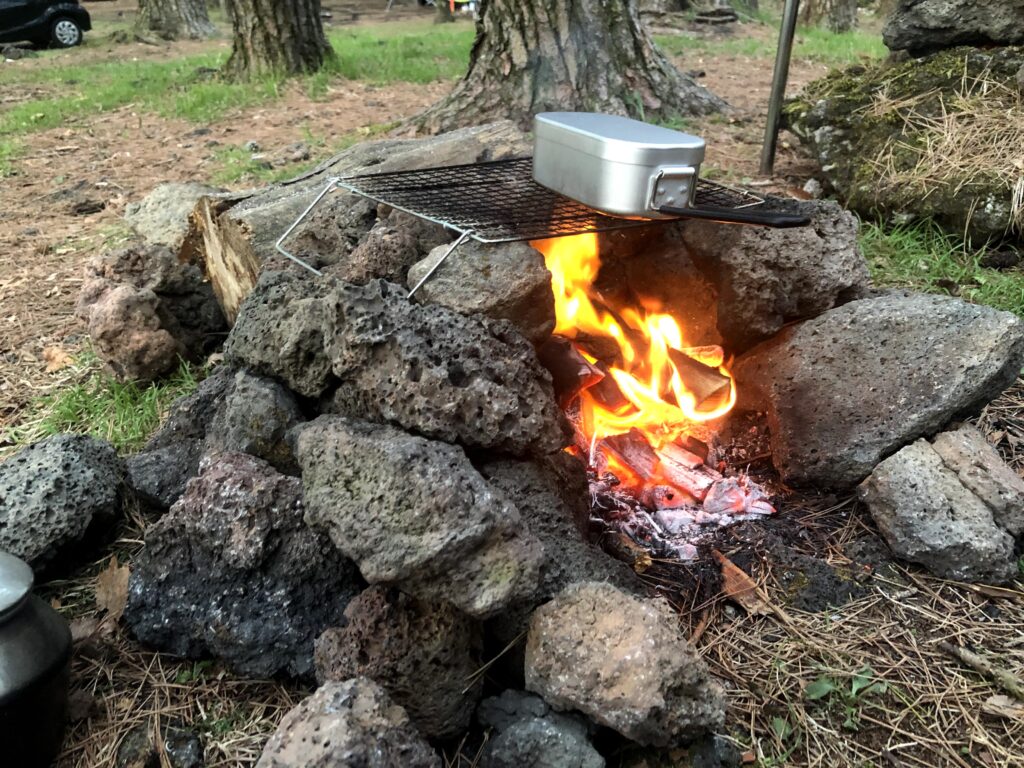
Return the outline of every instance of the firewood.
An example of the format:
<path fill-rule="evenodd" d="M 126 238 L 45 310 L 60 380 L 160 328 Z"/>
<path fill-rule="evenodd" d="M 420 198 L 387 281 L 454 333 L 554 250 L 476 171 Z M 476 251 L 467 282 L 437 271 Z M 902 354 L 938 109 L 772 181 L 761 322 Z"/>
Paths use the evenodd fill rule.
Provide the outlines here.
<path fill-rule="evenodd" d="M 640 431 L 632 428 L 628 433 L 608 437 L 599 442 L 599 449 L 614 454 L 619 461 L 627 466 L 644 481 L 651 481 L 656 478 L 659 461 L 657 454 Z"/>
<path fill-rule="evenodd" d="M 731 392 L 732 380 L 715 368 L 704 364 L 675 349 L 669 348 L 668 354 L 687 389 L 694 395 L 697 409 L 705 411 L 710 411 L 728 402 Z"/>
<path fill-rule="evenodd" d="M 602 537 L 601 542 L 605 550 L 614 557 L 630 565 L 636 573 L 643 573 L 653 564 L 650 554 L 642 547 L 625 534 L 618 532 L 609 532 Z"/>
<path fill-rule="evenodd" d="M 604 377 L 588 388 L 588 393 L 596 402 L 609 411 L 617 412 L 629 405 L 630 401 L 623 394 L 613 376 L 611 376 L 608 367 L 601 362 L 596 365 L 599 372 L 604 373 Z"/>
<path fill-rule="evenodd" d="M 537 350 L 538 358 L 541 363 L 551 374 L 556 396 L 563 408 L 581 391 L 599 382 L 605 377 L 604 373 L 582 355 L 571 340 L 560 336 L 552 336 Z"/>
<path fill-rule="evenodd" d="M 680 463 L 676 457 L 682 449 L 666 451 L 659 449 L 654 452 L 660 461 L 659 465 L 660 477 L 666 482 L 684 491 L 699 501 L 703 501 L 711 487 L 722 478 L 721 474 L 701 463 L 695 466 L 690 466 L 686 463 Z"/>

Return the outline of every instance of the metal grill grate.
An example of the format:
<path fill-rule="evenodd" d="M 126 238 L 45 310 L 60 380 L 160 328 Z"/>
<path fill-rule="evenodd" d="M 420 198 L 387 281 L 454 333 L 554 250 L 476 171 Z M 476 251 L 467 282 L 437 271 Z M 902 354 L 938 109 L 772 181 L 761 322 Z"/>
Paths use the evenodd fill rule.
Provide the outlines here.
<path fill-rule="evenodd" d="M 597 232 L 645 226 L 666 220 L 626 219 L 605 215 L 537 184 L 533 179 L 531 157 L 419 170 L 352 176 L 338 180 L 338 185 L 363 196 L 446 226 L 483 242 L 503 242 L 540 239 L 590 232 Z M 700 178 L 695 192 L 695 205 L 734 209 L 760 205 L 764 200 L 747 192 L 731 189 Z"/>

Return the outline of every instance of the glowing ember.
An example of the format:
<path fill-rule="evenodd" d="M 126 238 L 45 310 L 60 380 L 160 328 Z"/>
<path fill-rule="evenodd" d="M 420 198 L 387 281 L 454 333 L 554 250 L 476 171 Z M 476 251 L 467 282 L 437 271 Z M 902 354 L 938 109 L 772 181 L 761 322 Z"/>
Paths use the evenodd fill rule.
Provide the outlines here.
<path fill-rule="evenodd" d="M 673 316 L 642 308 L 609 306 L 592 288 L 600 268 L 597 234 L 586 234 L 533 242 L 543 254 L 552 278 L 556 308 L 556 334 L 577 340 L 584 356 L 591 362 L 599 362 L 589 351 L 596 340 L 616 350 L 615 363 L 608 366 L 608 373 L 621 395 L 615 402 L 601 397 L 601 388 L 585 389 L 580 393 L 580 428 L 590 441 L 638 429 L 655 449 L 674 441 L 692 431 L 694 424 L 720 418 L 734 406 L 736 395 L 728 369 L 724 368 L 722 350 L 717 347 L 694 347 L 688 344 L 683 331 Z"/>

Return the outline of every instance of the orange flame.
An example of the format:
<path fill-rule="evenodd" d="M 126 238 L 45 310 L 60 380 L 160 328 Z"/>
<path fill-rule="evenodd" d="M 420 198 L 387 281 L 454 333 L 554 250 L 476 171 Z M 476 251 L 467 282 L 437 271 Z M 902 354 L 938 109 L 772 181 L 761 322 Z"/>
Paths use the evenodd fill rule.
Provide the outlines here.
<path fill-rule="evenodd" d="M 596 306 L 592 287 L 600 268 L 597 234 L 582 234 L 531 243 L 543 254 L 552 278 L 556 311 L 556 334 L 575 339 L 581 336 L 613 340 L 618 347 L 619 367 L 610 367 L 610 374 L 627 402 L 616 409 L 601 403 L 586 389 L 581 394 L 581 428 L 588 439 L 599 439 L 635 428 L 641 431 L 652 445 L 659 446 L 685 435 L 694 422 L 704 422 L 721 417 L 733 407 L 736 397 L 735 386 L 730 386 L 728 401 L 702 411 L 668 351 L 686 354 L 732 378 L 724 366 L 720 348 L 690 348 L 678 323 L 671 315 L 629 307 L 620 308 Z"/>

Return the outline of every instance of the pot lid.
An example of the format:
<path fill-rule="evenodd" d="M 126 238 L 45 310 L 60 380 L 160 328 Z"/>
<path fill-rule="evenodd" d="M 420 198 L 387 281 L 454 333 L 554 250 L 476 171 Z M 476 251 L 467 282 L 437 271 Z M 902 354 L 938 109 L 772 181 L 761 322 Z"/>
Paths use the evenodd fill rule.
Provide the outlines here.
<path fill-rule="evenodd" d="M 34 582 L 34 574 L 29 565 L 22 560 L 9 553 L 0 551 L 0 622 L 4 619 L 8 613 L 17 607 L 27 596 L 31 590 Z"/>

